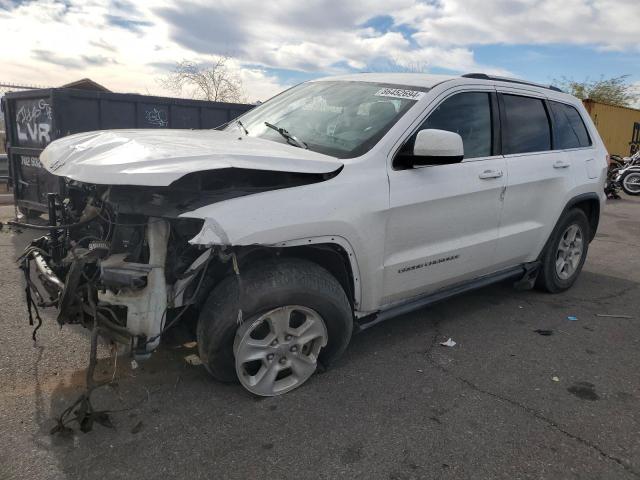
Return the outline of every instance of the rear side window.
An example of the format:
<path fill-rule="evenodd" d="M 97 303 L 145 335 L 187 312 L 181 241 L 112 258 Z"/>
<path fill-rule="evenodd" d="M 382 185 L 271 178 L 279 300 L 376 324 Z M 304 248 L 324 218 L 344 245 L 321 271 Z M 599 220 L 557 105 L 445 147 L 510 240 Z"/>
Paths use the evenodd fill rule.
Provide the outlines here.
<path fill-rule="evenodd" d="M 457 94 L 445 100 L 431 113 L 420 129 L 439 129 L 457 133 L 462 137 L 464 149 L 464 158 L 473 158 L 491 156 L 492 131 L 490 98 L 488 93 L 478 92 L 466 92 Z"/>
<path fill-rule="evenodd" d="M 554 121 L 554 126 L 556 138 L 556 149 L 564 149 L 586 147 L 590 146 L 592 143 L 580 114 L 573 106 L 551 101 L 550 103 Z"/>
<path fill-rule="evenodd" d="M 513 154 L 531 152 L 547 151 L 551 149 L 551 130 L 545 107 L 542 100 L 528 97 L 502 94 L 505 112 L 506 128 L 503 127 L 503 154 Z"/>

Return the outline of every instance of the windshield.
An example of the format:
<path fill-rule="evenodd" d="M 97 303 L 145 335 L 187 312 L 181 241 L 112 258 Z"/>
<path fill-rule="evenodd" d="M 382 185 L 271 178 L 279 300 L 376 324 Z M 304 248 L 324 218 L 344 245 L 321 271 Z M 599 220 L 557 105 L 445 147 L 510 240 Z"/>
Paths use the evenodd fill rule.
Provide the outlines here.
<path fill-rule="evenodd" d="M 361 155 L 373 147 L 410 107 L 425 94 L 426 88 L 359 82 L 322 81 L 305 83 L 292 88 L 250 111 L 225 127 L 228 131 L 241 129 L 242 134 L 290 144 L 340 158 L 351 158 Z"/>

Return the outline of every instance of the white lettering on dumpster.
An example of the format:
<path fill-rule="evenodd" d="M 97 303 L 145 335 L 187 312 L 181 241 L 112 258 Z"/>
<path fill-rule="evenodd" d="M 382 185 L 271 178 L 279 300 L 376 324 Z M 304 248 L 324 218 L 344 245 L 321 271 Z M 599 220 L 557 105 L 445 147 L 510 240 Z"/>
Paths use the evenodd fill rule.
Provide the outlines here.
<path fill-rule="evenodd" d="M 48 144 L 51 140 L 50 136 L 52 115 L 51 106 L 43 99 L 26 102 L 18 110 L 16 116 L 16 122 L 18 138 L 21 142 L 32 142 L 44 145 Z"/>
<path fill-rule="evenodd" d="M 39 157 L 33 156 L 26 156 L 22 155 L 21 158 L 21 162 L 22 166 L 33 167 L 41 168 L 42 166 Z"/>

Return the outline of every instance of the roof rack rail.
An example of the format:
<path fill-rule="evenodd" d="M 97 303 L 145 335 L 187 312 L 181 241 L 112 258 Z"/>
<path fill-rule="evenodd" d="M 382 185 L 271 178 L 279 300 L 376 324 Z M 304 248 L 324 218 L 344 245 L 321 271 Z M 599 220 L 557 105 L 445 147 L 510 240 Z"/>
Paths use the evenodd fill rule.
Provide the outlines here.
<path fill-rule="evenodd" d="M 518 79 L 496 76 L 491 76 L 484 73 L 469 73 L 461 76 L 467 78 L 500 81 L 528 85 L 544 88 L 559 92 L 564 92 L 559 88 L 552 85 L 545 85 Z"/>

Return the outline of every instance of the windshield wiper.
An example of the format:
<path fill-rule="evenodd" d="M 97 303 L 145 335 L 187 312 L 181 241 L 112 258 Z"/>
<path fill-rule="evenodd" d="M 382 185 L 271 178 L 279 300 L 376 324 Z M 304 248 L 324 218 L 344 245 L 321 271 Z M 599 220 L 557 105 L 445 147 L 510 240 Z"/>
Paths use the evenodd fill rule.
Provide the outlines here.
<path fill-rule="evenodd" d="M 244 135 L 249 135 L 249 133 L 247 129 L 245 127 L 243 123 L 239 120 L 235 120 L 236 125 L 246 134 Z"/>
<path fill-rule="evenodd" d="M 266 126 L 278 132 L 282 136 L 286 139 L 289 144 L 299 147 L 299 148 L 308 149 L 308 145 L 304 142 L 298 139 L 293 135 L 289 133 L 285 128 L 279 127 L 268 122 L 263 122 Z"/>

